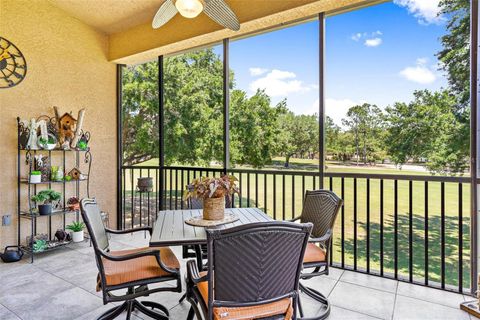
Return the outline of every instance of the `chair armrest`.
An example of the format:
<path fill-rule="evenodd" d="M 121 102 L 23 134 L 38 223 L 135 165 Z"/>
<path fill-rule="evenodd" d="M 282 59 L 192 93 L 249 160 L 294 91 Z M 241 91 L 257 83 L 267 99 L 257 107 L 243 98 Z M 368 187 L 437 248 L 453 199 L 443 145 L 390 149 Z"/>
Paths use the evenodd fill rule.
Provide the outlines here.
<path fill-rule="evenodd" d="M 289 220 L 286 221 L 293 222 L 294 222 L 301 219 L 303 217 L 300 216 Z"/>
<path fill-rule="evenodd" d="M 147 250 L 121 255 L 112 255 L 102 251 L 98 250 L 99 254 L 104 258 L 108 260 L 116 262 L 127 261 L 145 257 L 151 256 L 155 257 L 160 268 L 169 273 L 178 273 L 178 270 L 173 269 L 169 268 L 162 263 L 160 255 L 160 251 L 158 250 L 147 249 Z"/>
<path fill-rule="evenodd" d="M 325 242 L 331 239 L 332 235 L 332 229 L 328 229 L 326 233 L 322 236 L 318 238 L 309 238 L 309 242 L 317 243 L 318 242 Z"/>
<path fill-rule="evenodd" d="M 160 252 L 157 250 L 152 250 L 147 250 L 137 252 L 121 255 L 112 255 L 106 252 L 99 250 L 100 255 L 106 259 L 109 260 L 118 262 L 123 261 L 131 260 L 139 258 L 148 256 L 152 256 L 160 258 Z"/>
<path fill-rule="evenodd" d="M 195 284 L 199 284 L 198 283 L 203 281 L 207 281 L 207 275 L 201 277 L 198 270 L 197 264 L 195 260 L 191 260 L 187 261 L 187 276 L 190 281 Z"/>
<path fill-rule="evenodd" d="M 152 227 L 145 226 L 147 227 L 142 227 L 129 229 L 123 230 L 115 230 L 107 228 L 105 228 L 106 232 L 114 234 L 124 234 L 136 232 L 143 231 L 148 231 L 151 236 L 153 231 Z"/>

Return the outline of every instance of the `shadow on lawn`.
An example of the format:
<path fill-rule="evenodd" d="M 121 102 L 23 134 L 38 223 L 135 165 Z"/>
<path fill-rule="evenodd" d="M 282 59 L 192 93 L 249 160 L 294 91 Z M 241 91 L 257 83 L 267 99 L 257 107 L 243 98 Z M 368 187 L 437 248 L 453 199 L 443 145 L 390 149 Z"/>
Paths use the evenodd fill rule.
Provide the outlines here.
<path fill-rule="evenodd" d="M 458 217 L 445 216 L 445 283 L 449 285 L 458 286 L 459 270 L 459 230 Z M 433 215 L 428 218 L 428 277 L 430 281 L 441 282 L 441 216 Z M 425 247 L 424 217 L 419 215 L 412 215 L 412 240 L 413 258 L 412 263 L 414 280 L 423 281 L 425 276 Z M 409 219 L 408 214 L 400 214 L 398 218 L 398 275 L 408 277 L 409 272 Z M 394 273 L 394 238 L 395 232 L 393 219 L 386 219 L 383 228 L 384 249 L 383 260 L 385 273 Z M 381 255 L 380 248 L 380 223 L 370 222 L 370 266 L 371 270 L 379 271 Z M 469 274 L 470 242 L 469 218 L 464 216 L 462 225 L 463 235 L 463 263 L 463 287 L 470 287 Z M 366 253 L 367 243 L 366 239 L 367 227 L 366 222 L 357 222 L 357 263 L 359 268 L 366 268 Z M 353 261 L 354 243 L 353 238 L 347 238 L 345 242 L 345 252 L 346 262 Z"/>

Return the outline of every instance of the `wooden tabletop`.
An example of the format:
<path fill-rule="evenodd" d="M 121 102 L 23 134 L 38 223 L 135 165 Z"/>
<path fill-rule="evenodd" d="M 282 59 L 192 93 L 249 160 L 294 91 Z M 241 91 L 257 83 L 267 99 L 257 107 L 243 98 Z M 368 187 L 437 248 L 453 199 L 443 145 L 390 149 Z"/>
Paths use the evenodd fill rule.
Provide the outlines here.
<path fill-rule="evenodd" d="M 160 211 L 153 228 L 153 233 L 150 242 L 150 246 L 177 246 L 189 244 L 207 244 L 205 228 L 192 226 L 185 223 L 184 221 L 193 217 L 202 215 L 202 210 L 168 210 L 166 211 Z M 224 212 L 236 214 L 239 218 L 237 221 L 230 223 L 214 227 L 215 228 L 223 229 L 248 223 L 269 221 L 274 220 L 258 208 L 227 208 Z"/>

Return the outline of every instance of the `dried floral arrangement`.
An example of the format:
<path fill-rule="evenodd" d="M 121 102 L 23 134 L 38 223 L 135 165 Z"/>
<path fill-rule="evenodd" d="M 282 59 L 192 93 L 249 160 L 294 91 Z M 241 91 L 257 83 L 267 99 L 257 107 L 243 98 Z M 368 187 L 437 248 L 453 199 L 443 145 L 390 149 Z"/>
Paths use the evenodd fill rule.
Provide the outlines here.
<path fill-rule="evenodd" d="M 191 198 L 199 198 L 203 199 L 214 198 L 219 198 L 232 195 L 235 193 L 239 194 L 239 190 L 237 184 L 238 179 L 234 176 L 230 175 L 225 175 L 219 178 L 202 177 L 195 179 L 188 185 L 184 195 L 184 199 L 187 200 Z"/>

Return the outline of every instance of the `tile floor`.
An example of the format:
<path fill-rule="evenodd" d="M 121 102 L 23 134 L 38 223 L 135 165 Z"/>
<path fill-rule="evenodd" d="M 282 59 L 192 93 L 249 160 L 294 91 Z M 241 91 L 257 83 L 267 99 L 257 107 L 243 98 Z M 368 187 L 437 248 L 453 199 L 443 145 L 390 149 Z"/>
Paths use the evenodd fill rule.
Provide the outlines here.
<path fill-rule="evenodd" d="M 38 255 L 34 264 L 30 264 L 28 259 L 12 264 L 0 263 L 0 320 L 44 320 L 66 319 L 87 320 L 94 319 L 112 306 L 103 306 L 100 293 L 95 291 L 97 269 L 94 261 L 93 250 L 87 243 L 81 243 L 49 253 Z M 331 275 L 308 280 L 307 284 L 327 295 L 332 305 L 330 319 L 470 319 L 468 315 L 459 309 L 459 303 L 471 298 L 462 295 L 362 274 L 338 269 L 331 269 Z M 178 303 L 181 294 L 165 292 L 152 295 L 149 299 L 161 302 L 170 309 L 171 319 L 185 319 L 190 305 L 186 302 Z M 111 240 L 111 247 L 115 250 L 143 246 L 149 244 L 142 233 L 134 235 L 115 236 Z M 303 304 L 307 315 L 312 315 L 320 310 L 320 305 L 304 297 Z M 180 248 L 173 248 L 177 255 L 181 257 Z M 140 314 L 133 319 L 142 319 Z"/>

